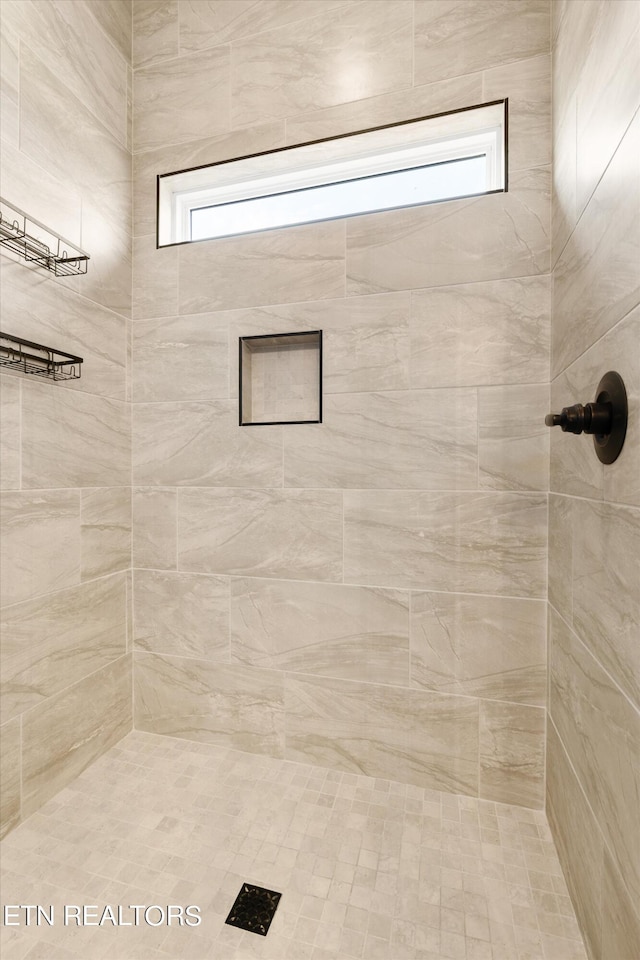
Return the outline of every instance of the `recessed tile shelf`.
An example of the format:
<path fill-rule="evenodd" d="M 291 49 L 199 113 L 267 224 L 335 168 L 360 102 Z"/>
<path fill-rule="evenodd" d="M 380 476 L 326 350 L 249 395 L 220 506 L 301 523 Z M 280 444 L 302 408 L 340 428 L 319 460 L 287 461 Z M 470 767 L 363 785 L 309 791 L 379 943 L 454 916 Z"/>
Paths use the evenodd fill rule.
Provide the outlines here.
<path fill-rule="evenodd" d="M 239 337 L 239 425 L 322 423 L 322 330 Z"/>

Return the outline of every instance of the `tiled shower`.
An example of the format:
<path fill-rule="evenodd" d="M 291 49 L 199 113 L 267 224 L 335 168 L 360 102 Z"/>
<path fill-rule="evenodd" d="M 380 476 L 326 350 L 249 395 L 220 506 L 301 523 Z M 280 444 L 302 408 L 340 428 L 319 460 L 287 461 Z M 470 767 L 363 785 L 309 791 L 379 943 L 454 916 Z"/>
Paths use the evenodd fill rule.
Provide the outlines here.
<path fill-rule="evenodd" d="M 83 848 L 111 856 L 101 818 L 160 855 L 162 831 L 187 844 L 176 823 L 186 800 L 198 814 L 193 831 L 240 814 L 250 841 L 249 808 L 259 821 L 258 784 L 270 804 L 315 803 L 314 815 L 271 824 L 274 868 L 263 884 L 287 883 L 287 830 L 334 849 L 336 863 L 395 877 L 428 930 L 440 929 L 441 941 L 395 936 L 403 911 L 386 924 L 349 913 L 348 938 L 308 940 L 317 904 L 262 939 L 244 934 L 247 957 L 352 957 L 568 960 L 583 948 L 590 960 L 637 960 L 640 956 L 640 582 L 640 315 L 638 304 L 640 245 L 640 3 L 631 0 L 2 0 L 2 196 L 91 254 L 86 276 L 57 279 L 38 267 L 2 255 L 2 330 L 84 357 L 81 379 L 53 384 L 2 374 L 2 818 L 9 877 L 31 856 L 33 872 L 64 858 L 61 832 L 84 808 L 94 831 Z M 509 101 L 508 192 L 174 247 L 156 248 L 156 175 L 505 98 Z M 238 426 L 238 340 L 246 337 L 322 330 L 322 423 Z M 547 862 L 527 862 L 528 878 L 502 875 L 526 867 L 516 856 L 483 880 L 531 889 L 508 919 L 488 913 L 489 921 L 532 934 L 482 933 L 481 913 L 448 901 L 420 873 L 437 822 L 460 841 L 492 847 L 498 834 L 534 858 L 553 837 L 565 879 Z M 608 369 L 623 376 L 631 404 L 628 434 L 620 459 L 604 467 L 588 440 L 545 427 L 548 410 L 589 400 Z M 91 945 L 16 936 L 8 957 L 245 957 L 232 939 L 152 941 L 145 928 L 125 949 L 95 932 Z M 336 924 L 340 906 L 384 916 L 383 902 L 345 901 L 307 861 L 296 867 Z M 367 848 L 360 803 L 382 823 L 404 818 L 405 840 L 393 848 L 391 825 Z M 227 864 L 219 848 L 211 885 L 224 889 Z M 183 883 L 202 881 L 194 852 Z M 245 845 L 233 872 L 255 866 Z M 476 918 L 461 934 L 449 912 Z M 295 896 L 285 890 L 279 912 L 287 919 Z M 85 903 L 107 895 L 86 882 Z M 112 790 L 120 812 L 100 807 Z M 240 782 L 253 800 L 233 803 Z M 1 902 L 14 902 L 9 880 Z M 458 883 L 441 874 L 442 891 Z"/>

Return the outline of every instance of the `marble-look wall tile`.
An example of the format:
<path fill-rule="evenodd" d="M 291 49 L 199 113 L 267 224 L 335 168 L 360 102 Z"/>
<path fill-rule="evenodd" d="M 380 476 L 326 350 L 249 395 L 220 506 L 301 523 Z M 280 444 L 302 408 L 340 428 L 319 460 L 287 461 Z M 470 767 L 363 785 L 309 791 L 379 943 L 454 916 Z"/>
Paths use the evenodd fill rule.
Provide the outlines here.
<path fill-rule="evenodd" d="M 0 35 L 0 105 L 2 113 L 2 140 L 18 148 L 19 144 L 20 108 L 19 97 L 19 38 L 13 27 L 3 21 L 3 29 Z"/>
<path fill-rule="evenodd" d="M 604 466 L 597 457 L 593 448 L 593 438 L 587 435 L 578 436 L 553 428 L 550 432 L 550 490 L 568 495 L 596 498 L 602 498 L 604 479 Z M 600 378 L 607 369 L 602 365 L 593 384 L 585 385 L 580 376 L 574 377 L 575 372 L 571 367 L 552 381 L 550 387 L 550 410 L 556 412 L 575 403 L 584 403 L 595 398 L 595 390 Z"/>
<path fill-rule="evenodd" d="M 546 812 L 572 901 L 590 957 L 596 958 L 615 957 L 615 953 L 602 954 L 602 922 L 603 840 L 590 808 L 575 775 L 553 722 L 549 719 L 547 734 L 546 797 Z"/>
<path fill-rule="evenodd" d="M 615 864 L 605 847 L 604 856 L 604 881 L 602 893 L 602 958 L 620 958 L 620 960 L 634 960 L 640 947 L 640 912 L 636 902 L 635 906 L 623 884 Z"/>
<path fill-rule="evenodd" d="M 411 333 L 411 387 L 432 387 L 547 382 L 549 375 L 549 356 L 551 289 L 549 276 L 540 276 L 440 287 L 412 292 Z"/>
<path fill-rule="evenodd" d="M 511 177 L 509 192 L 424 205 L 407 209 L 365 215 L 347 219 L 347 292 L 351 295 L 543 274 L 549 269 L 549 220 L 550 174 L 548 168 L 539 167 L 530 170 L 517 172 Z"/>
<path fill-rule="evenodd" d="M 20 317 L 20 336 L 38 343 L 53 344 L 56 348 L 83 358 L 83 365 L 80 379 L 66 382 L 63 390 L 71 390 L 124 400 L 126 396 L 126 320 L 115 312 L 78 295 L 53 279 L 47 272 L 26 270 L 23 262 L 4 261 L 2 267 L 2 282 L 1 297 L 3 314 L 8 317 L 15 315 Z"/>
<path fill-rule="evenodd" d="M 284 755 L 283 674 L 242 665 L 144 653 L 134 655 L 135 715 L 135 728 L 192 740 L 223 745 L 248 752 L 280 757 Z"/>
<path fill-rule="evenodd" d="M 135 487 L 132 492 L 132 521 L 133 525 L 132 548 L 132 562 L 134 567 L 166 569 L 175 570 L 177 566 L 177 490 L 152 487 L 145 488 Z"/>
<path fill-rule="evenodd" d="M 340 580 L 342 573 L 342 494 L 337 491 L 301 491 L 270 489 L 244 490 L 233 488 L 201 489 L 182 488 L 178 492 L 178 565 L 180 569 L 196 572 L 270 577 L 286 579 Z"/>
<path fill-rule="evenodd" d="M 126 584 L 124 574 L 100 579 L 6 608 L 2 616 L 2 722 L 28 710 L 122 656 L 126 651 Z"/>
<path fill-rule="evenodd" d="M 597 21 L 594 28 L 598 41 L 586 49 L 577 87 L 577 204 L 578 214 L 583 210 L 640 104 L 640 7 L 637 3 L 621 2 L 612 3 L 599 1 L 597 5 Z"/>
<path fill-rule="evenodd" d="M 548 556 L 548 600 L 567 622 L 572 622 L 573 610 L 573 534 L 574 524 L 573 513 L 574 507 L 580 508 L 580 504 L 576 505 L 573 498 L 556 495 L 552 492 L 549 497 L 549 533 Z"/>
<path fill-rule="evenodd" d="M 20 485 L 21 474 L 20 451 L 20 424 L 21 418 L 20 395 L 21 388 L 20 379 L 8 376 L 0 376 L 0 489 L 18 489 Z"/>
<path fill-rule="evenodd" d="M 183 52 L 192 52 L 212 46 L 288 25 L 293 22 L 313 17 L 345 4 L 345 0 L 288 0 L 284 3 L 274 3 L 270 0 L 223 0 L 212 3 L 199 0 L 183 0 L 180 4 L 180 47 Z"/>
<path fill-rule="evenodd" d="M 386 390 L 401 390 L 409 386 L 409 321 L 410 293 L 404 292 L 367 297 L 317 301 L 253 308 L 223 313 L 229 324 L 229 333 L 231 396 L 238 396 L 238 365 L 236 360 L 238 337 L 243 336 L 322 329 L 323 335 L 323 394 Z"/>
<path fill-rule="evenodd" d="M 274 487 L 282 486 L 282 428 L 278 426 L 262 426 L 258 429 L 239 427 L 237 402 L 228 400 L 198 402 L 135 404 L 133 410 L 133 483 L 141 485 L 181 486 Z"/>
<path fill-rule="evenodd" d="M 414 77 L 416 83 L 458 76 L 496 65 L 548 53 L 550 46 L 550 12 L 547 0 L 495 0 L 489 4 L 481 0 L 468 0 L 463 5 L 456 0 L 415 0 L 415 54 Z"/>
<path fill-rule="evenodd" d="M 344 394 L 326 397 L 323 406 L 323 423 L 302 432 L 294 426 L 284 427 L 284 473 L 286 486 L 299 487 L 454 489 L 477 489 L 477 440 L 476 391 L 471 389 L 450 390 Z"/>
<path fill-rule="evenodd" d="M 44 62 L 66 88 L 122 143 L 126 143 L 126 98 L 127 64 L 90 13 L 93 4 L 69 0 L 32 4 L 3 0 L 3 16 L 20 35 L 23 50 L 27 46 Z"/>
<path fill-rule="evenodd" d="M 229 359 L 228 322 L 225 316 L 214 313 L 136 322 L 133 326 L 133 401 L 209 400 L 229 397 Z"/>
<path fill-rule="evenodd" d="M 549 484 L 549 429 L 545 424 L 544 418 L 549 411 L 549 385 L 545 384 L 485 387 L 478 390 L 478 443 L 479 487 L 489 489 L 536 490 L 547 491 Z"/>
<path fill-rule="evenodd" d="M 109 215 L 109 221 L 115 228 L 128 230 L 131 219 L 131 157 L 129 151 L 110 134 L 80 100 L 23 44 L 21 50 L 20 103 L 21 107 L 20 120 L 21 126 L 20 149 L 52 175 L 66 182 L 70 181 L 99 208 Z"/>
<path fill-rule="evenodd" d="M 179 56 L 179 41 L 178 0 L 137 0 L 133 5 L 133 30 L 132 61 L 134 69 L 154 62 Z"/>
<path fill-rule="evenodd" d="M 229 660 L 229 584 L 226 578 L 180 573 L 137 569 L 134 573 L 135 607 L 134 640 L 138 649 L 150 652 L 209 660 Z"/>
<path fill-rule="evenodd" d="M 99 4 L 89 2 L 89 8 L 111 40 L 127 62 L 131 62 L 132 32 L 132 4 L 127 0 L 101 0 Z"/>
<path fill-rule="evenodd" d="M 262 152 L 284 145 L 284 121 L 280 120 L 218 135 L 190 141 L 182 144 L 163 146 L 156 149 L 135 154 L 133 158 L 134 196 L 134 235 L 138 237 L 156 232 L 157 176 Z"/>
<path fill-rule="evenodd" d="M 232 659 L 257 666 L 346 679 L 409 686 L 409 594 L 399 591 L 332 584 L 310 583 L 239 578 L 231 582 L 230 635 Z"/>
<path fill-rule="evenodd" d="M 157 248 L 155 236 L 135 237 L 133 244 L 133 280 L 132 315 L 134 319 L 142 319 L 162 317 L 174 317 L 178 312 L 178 247 Z"/>
<path fill-rule="evenodd" d="M 275 303 L 321 299 L 343 296 L 345 292 L 344 221 L 337 220 L 223 239 L 205 241 L 179 246 L 179 313 L 186 314 Z"/>
<path fill-rule="evenodd" d="M 128 569 L 131 563 L 132 524 L 131 517 L 132 512 L 131 491 L 130 487 L 108 487 L 81 490 L 81 574 L 83 581 Z"/>
<path fill-rule="evenodd" d="M 132 244 L 128 223 L 125 229 L 119 229 L 110 223 L 110 212 L 105 206 L 93 204 L 90 200 L 84 199 L 82 211 L 82 232 L 83 248 L 90 253 L 91 259 L 87 274 L 80 277 L 78 288 L 83 297 L 101 304 L 127 317 L 131 317 L 132 301 Z"/>
<path fill-rule="evenodd" d="M 545 732 L 545 710 L 536 707 L 482 700 L 480 706 L 479 756 L 480 768 L 479 796 L 483 798 L 503 803 L 519 804 L 528 807 L 541 808 L 544 804 Z"/>
<path fill-rule="evenodd" d="M 387 778 L 440 790 L 477 794 L 478 762 L 478 702 L 473 699 L 396 688 L 389 686 L 321 678 L 300 678 L 288 674 L 285 681 L 286 733 L 286 758 L 302 762 L 310 762 L 340 770 Z"/>
<path fill-rule="evenodd" d="M 229 86 L 230 52 L 228 44 L 185 57 L 179 57 L 149 64 L 136 70 L 134 74 L 134 152 L 152 149 L 170 143 L 182 143 L 229 130 Z"/>
<path fill-rule="evenodd" d="M 7 492 L 3 494 L 0 506 L 3 533 L 1 545 L 2 555 L 0 586 L 1 605 L 14 603 L 76 584 L 80 582 L 80 498 L 78 490 L 45 490 L 37 492 Z"/>
<path fill-rule="evenodd" d="M 24 488 L 33 488 L 97 486 L 122 486 L 130 483 L 130 411 L 124 402 L 61 389 L 56 384 L 46 385 L 30 384 L 30 388 L 23 391 L 22 412 L 22 479 Z"/>
<path fill-rule="evenodd" d="M 287 116 L 304 111 L 411 87 L 412 4 L 406 0 L 394 0 L 394 4 L 382 4 L 366 0 L 361 3 L 338 7 L 327 15 L 300 21 L 235 42 L 232 47 L 231 68 L 231 107 L 232 127 L 243 127 L 264 119 Z"/>
<path fill-rule="evenodd" d="M 546 701 L 546 605 L 540 600 L 418 592 L 411 595 L 411 683 L 416 686 L 441 692 L 535 705 L 544 705 Z"/>
<path fill-rule="evenodd" d="M 554 106 L 552 111 L 553 117 L 553 154 L 552 175 L 553 179 L 552 200 L 552 266 L 556 264 L 578 220 L 576 189 L 576 103 L 575 95 L 562 111 Z M 558 88 L 555 78 L 553 84 L 554 91 Z M 554 65 L 558 60 L 554 57 Z"/>
<path fill-rule="evenodd" d="M 522 60 L 485 71 L 483 75 L 483 103 L 508 97 L 509 151 L 509 172 L 550 164 L 552 157 L 551 116 L 551 55 L 547 54 L 532 59 Z"/>
<path fill-rule="evenodd" d="M 640 629 L 640 579 L 638 575 L 638 558 L 640 554 L 640 509 L 590 501 L 573 505 L 574 534 L 573 551 L 573 620 L 576 631 L 584 643 L 636 706 L 640 709 L 640 647 L 638 640 Z"/>
<path fill-rule="evenodd" d="M 640 116 L 630 126 L 557 263 L 554 285 L 554 322 L 552 346 L 552 371 L 557 374 L 637 305 L 640 298 L 640 280 L 637 265 L 640 260 L 640 218 L 636 215 L 640 205 L 640 169 L 636 161 L 640 151 Z"/>
<path fill-rule="evenodd" d="M 640 902 L 640 832 L 637 821 L 638 799 L 640 795 L 640 714 L 559 616 L 550 610 L 550 709 L 551 717 L 567 752 L 633 902 Z"/>
<path fill-rule="evenodd" d="M 131 684 L 131 657 L 126 655 L 55 696 L 48 699 L 23 716 L 22 738 L 23 754 L 22 809 L 23 817 L 28 816 L 75 778 L 98 757 L 122 738 L 132 727 Z"/>
<path fill-rule="evenodd" d="M 15 718 L 0 727 L 0 839 L 17 825 L 20 819 L 21 795 L 21 745 L 20 718 Z"/>
<path fill-rule="evenodd" d="M 482 73 L 476 73 L 378 96 L 354 100 L 286 118 L 287 144 L 294 144 L 366 130 L 373 127 L 426 117 L 450 110 L 459 109 L 482 102 Z"/>
<path fill-rule="evenodd" d="M 546 581 L 546 543 L 547 509 L 545 496 L 505 493 L 374 491 L 344 491 L 345 541 L 344 549 L 345 581 L 428 590 L 498 594 L 536 598 L 543 595 Z"/>

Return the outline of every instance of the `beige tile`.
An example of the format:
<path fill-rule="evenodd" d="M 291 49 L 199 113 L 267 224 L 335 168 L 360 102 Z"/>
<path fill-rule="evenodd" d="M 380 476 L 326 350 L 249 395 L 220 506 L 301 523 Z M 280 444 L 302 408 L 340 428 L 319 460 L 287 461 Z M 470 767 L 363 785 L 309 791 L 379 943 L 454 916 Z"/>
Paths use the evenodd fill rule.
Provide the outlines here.
<path fill-rule="evenodd" d="M 20 719 L 16 718 L 0 727 L 1 774 L 0 779 L 0 837 L 4 836 L 17 825 L 20 819 L 21 789 L 21 762 Z"/>
<path fill-rule="evenodd" d="M 127 317 L 131 317 L 132 305 L 132 245 L 129 224 L 125 224 L 126 229 L 119 229 L 111 223 L 109 210 L 103 206 L 93 205 L 89 200 L 84 200 L 82 212 L 82 234 L 83 246 L 90 253 L 91 259 L 86 275 L 79 277 L 79 291 L 83 296 Z"/>
<path fill-rule="evenodd" d="M 546 610 L 543 601 L 510 598 L 473 596 L 442 593 L 413 593 L 411 604 L 411 679 L 413 685 L 442 692 L 543 706 L 546 700 Z"/>
<path fill-rule="evenodd" d="M 52 490 L 31 493 L 4 492 L 0 506 L 2 515 L 2 576 L 0 583 L 3 604 L 11 604 L 73 585 L 80 581 L 80 504 L 78 491 L 66 490 Z"/>
<path fill-rule="evenodd" d="M 603 847 L 602 836 L 570 764 L 564 748 L 553 723 L 548 721 L 546 790 L 547 800 L 546 809 L 554 841 L 576 913 L 590 956 L 597 957 L 603 956 L 601 952 L 602 936 L 601 932 L 602 914 Z"/>
<path fill-rule="evenodd" d="M 418 387 L 459 386 L 547 382 L 549 374 L 549 350 L 551 295 L 550 277 L 535 277 L 499 280 L 416 291 L 412 292 L 411 335 L 411 386 Z"/>
<path fill-rule="evenodd" d="M 637 265 L 640 255 L 640 218 L 636 215 L 640 205 L 640 172 L 636 161 L 640 148 L 640 118 L 636 118 L 629 128 L 609 166 L 601 180 L 557 264 L 554 286 L 554 334 L 552 346 L 552 367 L 555 374 L 577 357 L 637 305 L 640 287 Z"/>
<path fill-rule="evenodd" d="M 23 758 L 22 808 L 24 816 L 28 816 L 75 778 L 83 770 L 125 735 L 131 728 L 131 658 L 126 655 L 29 711 L 23 718 L 22 738 Z"/>
<path fill-rule="evenodd" d="M 574 508 L 580 509 L 581 504 L 575 502 L 573 498 L 555 495 L 551 493 L 549 499 L 549 545 L 548 568 L 548 597 L 550 602 L 568 623 L 572 622 L 573 610 L 573 533 L 574 525 L 573 512 Z"/>
<path fill-rule="evenodd" d="M 578 214 L 583 210 L 640 104 L 640 9 L 636 3 L 613 3 L 600 2 L 593 5 L 597 7 L 597 21 L 594 26 L 596 42 L 586 49 L 577 87 L 577 196 Z"/>
<path fill-rule="evenodd" d="M 640 581 L 638 577 L 637 560 L 640 555 L 640 509 L 587 501 L 573 506 L 574 535 L 573 548 L 573 620 L 576 631 L 585 644 L 636 706 L 640 707 L 640 648 L 637 642 L 640 625 Z"/>
<path fill-rule="evenodd" d="M 157 177 L 161 175 L 266 151 L 284 145 L 284 120 L 269 123 L 258 124 L 250 128 L 195 140 L 183 144 L 171 145 L 135 154 L 133 158 L 134 198 L 134 236 L 150 235 L 156 233 Z"/>
<path fill-rule="evenodd" d="M 124 58 L 129 62 L 131 58 L 132 26 L 132 15 L 131 4 L 125 0 L 102 0 L 98 4 L 90 3 L 90 10 Z"/>
<path fill-rule="evenodd" d="M 542 274 L 549 270 L 549 208 L 550 176 L 548 168 L 541 167 L 518 172 L 511 177 L 509 192 L 479 197 L 428 204 L 416 207 L 355 217 L 347 220 L 347 292 L 352 295 Z"/>
<path fill-rule="evenodd" d="M 182 56 L 141 67 L 134 73 L 134 152 L 152 149 L 170 143 L 182 143 L 221 133 L 229 129 L 229 46 L 220 46 L 188 57 Z"/>
<path fill-rule="evenodd" d="M 121 574 L 77 586 L 40 598 L 11 606 L 2 613 L 2 722 L 32 708 L 123 655 L 126 649 L 126 594 L 125 577 Z"/>
<path fill-rule="evenodd" d="M 132 549 L 132 562 L 134 567 L 145 567 L 163 569 L 177 569 L 177 495 L 175 489 L 147 487 L 143 488 L 137 487 L 132 490 L 132 520 L 133 524 Z"/>
<path fill-rule="evenodd" d="M 323 406 L 323 423 L 302 432 L 296 426 L 284 427 L 284 463 L 285 485 L 295 487 L 329 487 L 365 489 L 369 487 L 429 489 L 473 489 L 477 487 L 477 447 L 476 390 L 452 390 L 343 394 L 326 397 Z"/>
<path fill-rule="evenodd" d="M 555 266 L 577 222 L 576 173 L 577 156 L 576 151 L 576 102 L 575 95 L 561 110 L 553 108 L 553 155 L 552 176 L 553 180 L 552 195 L 552 264 Z M 557 87 L 557 83 L 554 79 L 554 91 Z M 554 65 L 558 58 L 554 57 Z"/>
<path fill-rule="evenodd" d="M 237 338 L 243 336 L 322 329 L 323 337 L 323 394 L 381 390 L 396 390 L 408 387 L 409 349 L 409 316 L 410 296 L 407 292 L 377 296 L 287 304 L 224 312 L 229 324 L 231 396 L 237 396 L 238 385 Z"/>
<path fill-rule="evenodd" d="M 20 395 L 21 388 L 20 379 L 8 375 L 0 377 L 0 488 L 5 489 L 18 489 L 20 485 L 20 424 L 21 418 Z"/>
<path fill-rule="evenodd" d="M 274 3 L 269 0 L 218 0 L 214 3 L 204 2 L 200 0 L 183 0 L 180 6 L 180 47 L 183 52 L 191 52 L 285 26 L 293 22 L 317 16 L 345 4 L 345 0 L 290 0 Z"/>
<path fill-rule="evenodd" d="M 542 596 L 545 589 L 547 508 L 544 496 L 507 493 L 373 491 L 346 491 L 344 495 L 345 511 L 345 544 L 344 557 L 346 581 L 418 589 L 476 592 L 532 597 Z"/>
<path fill-rule="evenodd" d="M 5 118 L 3 109 L 2 138 L 0 142 L 0 162 L 2 170 L 3 194 L 13 206 L 25 211 L 31 216 L 59 234 L 71 243 L 81 244 L 81 195 L 74 183 L 50 174 L 47 169 L 33 162 L 26 153 L 10 143 L 5 134 Z"/>
<path fill-rule="evenodd" d="M 527 807 L 542 808 L 544 804 L 545 734 L 545 712 L 541 708 L 485 700 L 480 702 L 480 725 L 479 742 L 480 764 L 480 797 L 504 803 L 520 804 Z"/>
<path fill-rule="evenodd" d="M 485 71 L 483 75 L 483 103 L 508 97 L 509 151 L 509 170 L 514 171 L 551 163 L 552 144 L 551 131 L 551 55 L 547 54 L 526 60 L 522 60 Z"/>
<path fill-rule="evenodd" d="M 124 485 L 130 483 L 130 412 L 123 402 L 61 389 L 56 384 L 46 385 L 30 384 L 30 389 L 24 389 L 22 411 L 22 478 L 24 487 L 31 488 Z"/>
<path fill-rule="evenodd" d="M 496 0 L 490 4 L 477 0 L 471 0 L 462 5 L 456 0 L 415 0 L 415 54 L 414 77 L 416 84 L 461 75 L 496 65 L 548 53 L 550 46 L 550 20 L 549 5 L 543 0 Z"/>
<path fill-rule="evenodd" d="M 604 882 L 602 894 L 602 957 L 611 957 L 628 958 L 632 960 L 637 955 L 640 944 L 640 917 L 607 850 L 605 848 L 604 859 Z"/>
<path fill-rule="evenodd" d="M 3 143 L 9 143 L 17 148 L 19 143 L 20 108 L 19 97 L 19 37 L 14 28 L 3 19 L 3 28 L 0 38 L 0 106 L 2 113 L 2 137 Z"/>
<path fill-rule="evenodd" d="M 28 46 L 48 67 L 72 94 L 123 144 L 126 140 L 126 62 L 107 37 L 91 14 L 92 3 L 79 3 L 74 0 L 56 0 L 55 3 L 34 4 L 8 3 L 7 19 L 20 35 L 23 49 Z"/>
<path fill-rule="evenodd" d="M 132 60 L 134 68 L 143 66 L 179 55 L 179 20 L 178 15 L 179 5 L 177 0 L 138 0 L 133 6 L 133 33 Z"/>
<path fill-rule="evenodd" d="M 608 846 L 633 900 L 640 900 L 640 832 L 637 825 L 636 800 L 640 786 L 640 717 L 637 711 L 564 622 L 552 610 L 550 637 L 550 703 L 551 717 L 571 759 L 574 768 Z"/>
<path fill-rule="evenodd" d="M 132 518 L 131 487 L 109 487 L 81 490 L 81 573 L 83 581 L 129 568 L 131 564 Z"/>
<path fill-rule="evenodd" d="M 345 292 L 344 267 L 344 222 L 338 220 L 263 232 L 251 235 L 205 241 L 179 246 L 179 313 L 184 314 L 285 302 L 311 300 L 343 296 Z"/>
<path fill-rule="evenodd" d="M 182 489 L 178 491 L 178 565 L 181 570 L 197 572 L 294 579 L 339 580 L 342 573 L 342 494 L 333 491 L 245 490 L 230 488 L 212 489 Z"/>
<path fill-rule="evenodd" d="M 133 326 L 133 401 L 209 400 L 229 397 L 229 362 L 228 323 L 227 318 L 214 313 L 135 322 Z"/>
<path fill-rule="evenodd" d="M 178 312 L 178 247 L 156 248 L 155 236 L 136 237 L 133 244 L 133 282 L 132 313 L 133 319 L 143 319 L 161 317 L 174 317 Z"/>
<path fill-rule="evenodd" d="M 231 105 L 232 127 L 242 127 L 269 118 L 284 117 L 304 111 L 411 87 L 412 4 L 404 0 L 396 0 L 392 6 L 366 0 L 362 4 L 339 6 L 330 15 L 300 21 L 235 42 L 232 47 L 231 70 Z"/>
<path fill-rule="evenodd" d="M 229 659 L 229 584 L 226 578 L 149 570 L 135 570 L 134 575 L 135 603 L 135 644 L 139 650 L 216 661 Z"/>
<path fill-rule="evenodd" d="M 131 217 L 131 157 L 124 144 L 115 139 L 87 108 L 81 90 L 78 98 L 31 51 L 23 42 L 21 49 L 21 73 L 20 88 L 21 120 L 20 148 L 34 161 L 60 180 L 71 182 L 99 208 L 104 210 L 113 226 L 120 229 L 127 228 Z M 123 98 L 123 125 L 125 117 L 126 103 Z"/>
<path fill-rule="evenodd" d="M 293 144 L 367 130 L 373 127 L 426 117 L 450 110 L 458 109 L 482 102 L 482 73 L 470 75 L 414 87 L 403 91 L 359 99 L 286 118 L 287 143 Z"/>
<path fill-rule="evenodd" d="M 601 499 L 604 483 L 604 467 L 594 451 L 593 438 L 585 434 L 577 435 L 562 432 L 560 428 L 552 428 L 550 432 L 550 490 L 569 495 Z M 579 365 L 572 365 L 550 383 L 550 410 L 558 414 L 564 407 L 579 403 L 585 404 L 595 398 L 595 391 L 600 378 L 606 369 L 601 367 L 594 384 L 585 384 Z"/>
<path fill-rule="evenodd" d="M 283 678 L 277 672 L 245 666 L 153 654 L 137 653 L 135 657 L 135 728 L 203 742 L 224 745 L 253 753 L 265 753 L 271 756 L 282 756 L 284 751 Z"/>
<path fill-rule="evenodd" d="M 125 400 L 126 362 L 126 322 L 124 318 L 94 302 L 84 299 L 54 280 L 44 271 L 32 271 L 24 269 L 24 263 L 4 261 L 2 273 L 2 308 L 5 315 L 20 315 L 20 336 L 38 343 L 43 343 L 84 359 L 80 379 L 66 382 L 63 389 L 89 393 L 121 400 Z"/>
<path fill-rule="evenodd" d="M 477 746 L 478 724 L 477 701 L 470 699 L 325 678 L 305 679 L 287 676 L 285 683 L 286 723 L 286 759 L 318 764 L 349 772 L 363 772 L 370 776 L 386 777 L 435 789 L 473 793 L 477 792 Z"/>
<path fill-rule="evenodd" d="M 478 440 L 479 486 L 486 489 L 547 490 L 549 485 L 549 429 L 545 424 L 544 418 L 549 411 L 549 385 L 545 384 L 485 387 L 478 390 Z"/>
<path fill-rule="evenodd" d="M 347 679 L 408 686 L 409 680 L 409 595 L 400 591 L 375 589 L 342 585 L 239 578 L 231 582 L 231 654 L 233 659 L 244 663 L 281 670 Z"/>
<path fill-rule="evenodd" d="M 282 482 L 282 434 L 279 426 L 239 427 L 237 401 L 219 400 L 198 402 L 135 404 L 133 410 L 133 444 L 134 448 L 133 483 L 141 485 L 175 485 L 243 487 L 280 486 Z"/>

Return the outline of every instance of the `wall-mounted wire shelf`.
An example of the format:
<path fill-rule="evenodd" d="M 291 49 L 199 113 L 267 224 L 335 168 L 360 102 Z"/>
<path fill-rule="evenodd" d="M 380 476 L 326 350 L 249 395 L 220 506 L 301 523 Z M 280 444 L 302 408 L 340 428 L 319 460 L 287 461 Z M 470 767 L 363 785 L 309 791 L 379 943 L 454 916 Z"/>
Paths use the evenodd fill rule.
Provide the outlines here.
<path fill-rule="evenodd" d="M 57 276 L 72 276 L 86 274 L 89 256 L 77 246 L 66 240 L 4 199 L 0 197 L 0 245 L 19 254 L 27 261 L 34 262 L 51 271 Z"/>
<path fill-rule="evenodd" d="M 81 375 L 82 358 L 37 343 L 0 332 L 0 366 L 6 366 L 23 373 L 54 380 L 60 380 L 79 379 Z"/>

